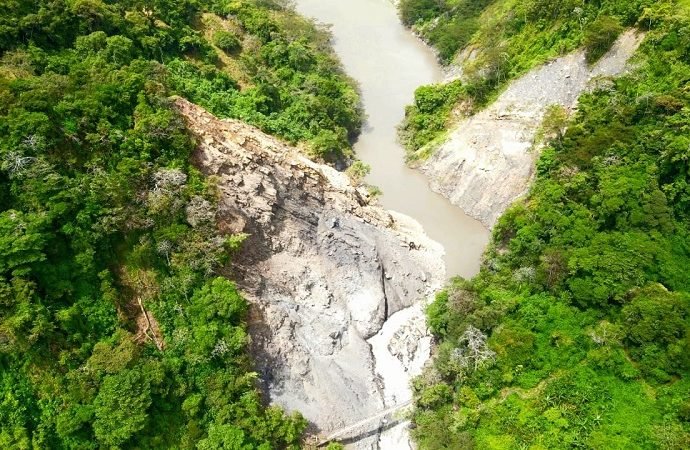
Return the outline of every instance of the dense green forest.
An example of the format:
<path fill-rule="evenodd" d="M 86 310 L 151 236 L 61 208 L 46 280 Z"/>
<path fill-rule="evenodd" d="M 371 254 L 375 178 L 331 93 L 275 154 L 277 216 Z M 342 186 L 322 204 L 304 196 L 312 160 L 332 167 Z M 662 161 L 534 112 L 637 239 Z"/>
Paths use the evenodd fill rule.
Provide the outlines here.
<path fill-rule="evenodd" d="M 610 31 L 637 23 L 641 11 L 658 3 L 653 0 L 400 0 L 400 12 L 403 23 L 413 28 L 424 39 L 436 48 L 442 61 L 450 62 L 460 50 L 485 49 L 473 63 L 474 70 L 490 68 L 492 73 L 487 73 L 489 79 L 523 70 L 537 62 L 543 62 L 552 57 L 576 49 L 585 43 L 595 55 L 605 45 Z"/>
<path fill-rule="evenodd" d="M 416 92 L 414 104 L 408 107 L 405 121 L 401 127 L 401 138 L 408 150 L 410 159 L 423 158 L 434 144 L 443 138 L 445 129 L 460 115 L 471 114 L 491 102 L 506 83 L 542 63 L 582 47 L 586 49 L 587 60 L 592 64 L 607 51 L 624 28 L 637 25 L 645 8 L 658 3 L 652 0 L 601 0 L 594 1 L 572 0 L 402 0 L 400 4 L 402 20 L 416 31 L 430 44 L 436 47 L 442 62 L 449 63 L 454 60 L 463 70 L 463 81 L 422 87 Z"/>
<path fill-rule="evenodd" d="M 599 449 L 690 449 L 690 139 L 690 4 L 686 0 L 654 2 L 626 1 L 490 1 L 494 13 L 515 6 L 510 14 L 476 15 L 476 34 L 464 42 L 483 39 L 482 27 L 496 27 L 503 36 L 487 46 L 499 45 L 509 65 L 504 76 L 508 80 L 544 58 L 583 44 L 594 61 L 622 26 L 636 26 L 647 32 L 634 70 L 624 77 L 604 83 L 582 97 L 564 135 L 555 137 L 544 149 L 537 164 L 537 178 L 529 196 L 512 207 L 498 222 L 480 274 L 474 280 L 454 280 L 428 309 L 429 324 L 440 342 L 434 366 L 414 382 L 416 405 L 414 435 L 423 449 L 518 449 L 594 448 Z M 453 6 L 482 3 L 402 0 L 403 18 L 414 24 L 451 21 Z M 417 96 L 430 111 L 452 108 L 469 86 L 457 84 L 420 90 Z M 494 78 L 492 90 L 501 86 Z"/>
<path fill-rule="evenodd" d="M 215 276 L 241 242 L 241 236 L 219 235 L 215 226 L 216 196 L 214 186 L 189 164 L 194 143 L 170 105 L 169 96 L 177 93 L 222 116 L 241 118 L 291 142 L 301 143 L 317 157 L 335 161 L 347 156 L 348 138 L 358 132 L 361 121 L 357 93 L 327 48 L 328 36 L 273 1 L 191 0 L 5 0 L 0 3 L 0 449 L 119 448 L 297 448 L 306 423 L 299 415 L 286 416 L 278 407 L 263 407 L 246 350 L 246 304 L 230 281 Z"/>

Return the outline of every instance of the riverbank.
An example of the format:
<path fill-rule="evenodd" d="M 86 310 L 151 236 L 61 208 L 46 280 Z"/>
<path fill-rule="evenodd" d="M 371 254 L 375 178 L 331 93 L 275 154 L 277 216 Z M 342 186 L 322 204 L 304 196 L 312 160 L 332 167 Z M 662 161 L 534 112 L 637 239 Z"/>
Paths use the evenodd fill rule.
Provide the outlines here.
<path fill-rule="evenodd" d="M 329 27 L 333 36 L 332 44 L 348 75 L 358 82 L 365 113 L 367 118 L 359 138 L 354 145 L 355 155 L 371 167 L 371 172 L 365 181 L 380 188 L 383 193 L 379 201 L 384 208 L 400 212 L 418 220 L 428 235 L 444 247 L 448 276 L 457 275 L 469 278 L 478 272 L 482 253 L 488 241 L 489 233 L 483 225 L 467 215 L 444 198 L 431 190 L 425 175 L 405 165 L 405 152 L 398 140 L 397 129 L 404 117 L 405 107 L 413 101 L 415 91 L 419 86 L 442 81 L 445 76 L 433 52 L 400 23 L 394 4 L 387 0 L 355 0 L 344 2 L 333 0 L 299 0 L 294 3 L 299 13 Z"/>
<path fill-rule="evenodd" d="M 353 147 L 358 158 L 372 168 L 365 181 L 380 188 L 383 194 L 378 201 L 384 208 L 402 213 L 417 220 L 427 235 L 443 246 L 447 275 L 473 276 L 479 269 L 481 256 L 489 237 L 486 228 L 431 190 L 425 175 L 405 165 L 405 152 L 398 140 L 397 129 L 404 117 L 406 106 L 412 102 L 417 87 L 442 80 L 444 75 L 434 53 L 400 23 L 395 6 L 387 0 L 355 0 L 344 2 L 333 0 L 298 0 L 295 5 L 298 12 L 327 26 L 332 34 L 332 44 L 346 71 L 359 85 L 364 109 L 367 118 L 361 134 Z M 410 383 L 413 376 L 420 374 L 431 353 L 431 337 L 427 329 L 424 310 L 428 297 L 418 295 L 415 304 L 387 317 L 378 333 L 366 341 L 380 390 L 382 402 L 379 410 L 411 401 Z M 412 449 L 406 421 L 391 427 L 383 427 L 370 438 L 351 443 L 352 448 Z M 334 403 L 324 396 L 318 403 L 308 405 L 285 401 L 286 397 L 271 396 L 287 407 L 307 407 L 321 415 L 316 414 L 318 425 L 328 428 L 326 418 L 332 414 Z M 342 400 L 356 406 L 362 400 L 354 393 Z M 362 361 L 352 359 L 351 363 L 357 372 L 362 371 Z"/>

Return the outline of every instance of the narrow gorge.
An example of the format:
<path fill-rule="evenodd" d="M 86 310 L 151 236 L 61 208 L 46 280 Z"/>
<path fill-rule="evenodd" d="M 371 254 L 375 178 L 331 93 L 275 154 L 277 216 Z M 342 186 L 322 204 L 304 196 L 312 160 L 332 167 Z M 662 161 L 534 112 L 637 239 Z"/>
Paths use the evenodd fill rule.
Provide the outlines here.
<path fill-rule="evenodd" d="M 432 338 L 425 323 L 424 308 L 450 275 L 470 277 L 478 272 L 480 257 L 496 218 L 529 187 L 537 151 L 531 150 L 547 105 L 556 104 L 572 108 L 593 77 L 619 74 L 642 39 L 634 33 L 625 33 L 607 56 L 590 70 L 582 52 L 564 56 L 512 83 L 493 105 L 457 125 L 447 140 L 417 171 L 406 166 L 396 130 L 417 86 L 443 80 L 443 74 L 432 52 L 400 24 L 394 5 L 385 0 L 328 1 L 300 0 L 295 4 L 299 13 L 314 18 L 331 30 L 333 46 L 347 73 L 359 84 L 367 120 L 353 150 L 372 169 L 365 181 L 382 189 L 382 198 L 374 199 L 365 188 L 354 187 L 346 175 L 308 160 L 294 149 L 240 122 L 221 121 L 181 99 L 176 103 L 199 142 L 196 160 L 205 174 L 217 177 L 221 195 L 220 220 L 227 233 L 249 233 L 244 249 L 234 260 L 232 275 L 254 307 L 250 327 L 254 355 L 262 384 L 271 401 L 291 411 L 300 411 L 322 436 L 411 401 L 410 380 L 420 372 L 431 355 Z M 338 437 L 355 448 L 399 449 L 412 447 L 405 420 L 385 430 L 380 419 Z"/>
<path fill-rule="evenodd" d="M 258 316 L 252 331 L 259 366 L 271 401 L 302 413 L 324 434 L 411 401 L 410 379 L 421 372 L 431 353 L 431 336 L 426 326 L 424 308 L 450 275 L 474 276 L 479 269 L 480 256 L 489 238 L 486 228 L 430 189 L 424 176 L 404 163 L 404 150 L 398 141 L 397 128 L 417 86 L 442 80 L 443 75 L 433 52 L 401 25 L 395 6 L 387 0 L 358 0 L 348 2 L 309 0 L 295 2 L 297 11 L 330 29 L 334 51 L 359 86 L 367 122 L 354 146 L 355 155 L 372 168 L 365 181 L 381 189 L 382 195 L 373 206 L 363 197 L 365 190 L 352 188 L 343 175 L 322 166 L 318 170 L 329 175 L 324 182 L 305 185 L 280 177 L 271 181 L 270 200 L 260 200 L 259 204 L 279 205 L 280 214 L 271 215 L 269 230 L 251 248 L 273 247 L 262 258 L 244 261 L 242 273 L 258 275 L 243 277 L 243 286 L 256 306 Z M 411 447 L 406 421 L 381 432 L 375 431 L 384 423 L 380 419 L 341 437 L 355 448 L 403 449 Z M 360 199 L 354 204 L 333 193 L 333 186 L 345 186 Z M 324 195 L 324 188 L 330 201 L 309 205 L 306 198 Z M 293 216 L 304 216 L 309 208 L 310 221 L 295 221 Z M 295 195 L 306 196 L 301 204 L 288 200 Z"/>
<path fill-rule="evenodd" d="M 690 0 L 128 0 L 14 0 L 0 3 L 0 449 L 318 449 L 339 450 L 556 449 L 690 449 L 690 95 Z"/>

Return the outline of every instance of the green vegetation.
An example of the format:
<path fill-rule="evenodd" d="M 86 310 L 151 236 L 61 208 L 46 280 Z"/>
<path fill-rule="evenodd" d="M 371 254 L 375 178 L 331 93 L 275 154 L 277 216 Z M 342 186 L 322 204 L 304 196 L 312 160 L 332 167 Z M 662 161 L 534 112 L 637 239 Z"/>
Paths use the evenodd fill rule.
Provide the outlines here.
<path fill-rule="evenodd" d="M 406 118 L 399 130 L 399 136 L 404 146 L 410 151 L 410 155 L 436 139 L 448 128 L 452 115 L 453 108 L 463 109 L 459 99 L 468 99 L 467 93 L 461 81 L 457 80 L 449 83 L 423 86 L 415 91 L 415 103 L 406 108 Z"/>
<path fill-rule="evenodd" d="M 237 118 L 257 126 L 264 131 L 284 138 L 291 143 L 306 142 L 313 156 L 332 163 L 352 156 L 349 141 L 359 132 L 362 120 L 358 96 L 351 82 L 342 74 L 338 62 L 331 53 L 327 34 L 314 28 L 312 24 L 271 2 L 259 2 L 276 9 L 251 7 L 251 2 L 229 1 L 217 7 L 226 19 L 206 14 L 199 19 L 202 36 L 208 36 L 221 51 L 214 51 L 212 47 L 203 51 L 212 53 L 209 57 L 199 59 L 200 51 L 196 50 L 192 56 L 172 58 L 166 62 L 169 83 L 173 91 L 204 107 L 219 117 Z M 242 50 L 234 60 L 226 57 L 238 52 L 240 46 Z M 241 45 L 235 45 L 235 39 L 239 42 L 239 34 L 243 35 Z M 241 89 L 238 80 L 244 83 Z"/>
<path fill-rule="evenodd" d="M 350 178 L 353 184 L 357 185 L 362 183 L 363 179 L 369 174 L 371 170 L 370 166 L 359 160 L 349 166 L 346 172 Z"/>
<path fill-rule="evenodd" d="M 233 53 L 239 51 L 241 48 L 241 43 L 238 37 L 233 33 L 222 30 L 218 30 L 214 35 L 214 44 L 219 48 L 228 53 Z"/>
<path fill-rule="evenodd" d="M 586 49 L 586 59 L 591 64 L 595 62 L 603 56 L 611 47 L 623 29 L 616 19 L 608 16 L 603 15 L 599 17 L 586 28 L 583 42 Z"/>
<path fill-rule="evenodd" d="M 415 381 L 417 439 L 423 449 L 464 448 L 496 449 L 539 448 L 656 448 L 679 449 L 690 447 L 690 250 L 689 130 L 690 118 L 690 40 L 685 32 L 690 25 L 688 3 L 657 2 L 642 12 L 638 22 L 649 30 L 635 71 L 581 97 L 579 109 L 563 133 L 563 115 L 554 110 L 543 136 L 551 141 L 537 163 L 537 179 L 528 198 L 513 206 L 498 222 L 481 273 L 472 281 L 454 280 L 428 309 L 429 322 L 440 343 L 434 367 Z M 633 8 L 638 2 L 600 2 L 607 15 Z M 559 8 L 542 8 L 542 27 L 556 26 L 552 15 Z M 608 46 L 610 35 L 593 46 Z"/>
<path fill-rule="evenodd" d="M 485 8 L 491 4 L 493 0 L 400 0 L 400 12 L 403 23 L 408 26 L 413 26 L 421 32 L 422 36 L 438 50 L 440 59 L 444 62 L 449 62 L 458 50 L 464 48 L 471 40 L 475 32 L 479 29 L 480 17 Z"/>
<path fill-rule="evenodd" d="M 648 26 L 641 22 L 645 9 L 659 2 L 648 0 L 604 0 L 595 2 L 574 0 L 401 0 L 400 11 L 403 21 L 437 49 L 442 63 L 450 63 L 461 52 L 456 63 L 462 66 L 464 83 L 461 87 L 458 80 L 450 91 L 443 84 L 423 89 L 439 91 L 433 95 L 446 97 L 446 103 L 436 105 L 431 109 L 420 109 L 416 102 L 408 110 L 401 136 L 412 158 L 424 157 L 428 152 L 423 148 L 443 135 L 443 125 L 458 119 L 450 113 L 456 111 L 469 114 L 481 108 L 493 100 L 507 82 L 552 59 L 584 46 L 588 63 L 594 63 L 608 51 L 625 26 Z"/>
<path fill-rule="evenodd" d="M 477 60 L 469 63 L 470 67 L 489 67 L 496 79 L 500 75 L 509 78 L 553 57 L 573 50 L 582 46 L 587 36 L 598 30 L 603 44 L 619 31 L 619 26 L 633 26 L 644 9 L 660 2 L 649 0 L 602 0 L 598 1 L 576 0 L 400 0 L 400 11 L 403 22 L 417 31 L 426 40 L 437 49 L 442 62 L 450 62 L 458 51 L 468 48 L 478 50 Z"/>
<path fill-rule="evenodd" d="M 167 99 L 177 93 L 223 116 L 242 118 L 290 141 L 316 142 L 320 157 L 339 159 L 348 148 L 347 137 L 357 132 L 360 122 L 357 95 L 326 48 L 326 37 L 303 20 L 271 1 L 178 0 L 174 1 L 18 0 L 0 3 L 0 447 L 4 449 L 53 448 L 298 448 L 306 423 L 299 415 L 287 416 L 280 409 L 263 407 L 246 350 L 246 304 L 232 283 L 216 275 L 243 237 L 219 235 L 215 226 L 216 188 L 189 164 L 194 143 Z"/>

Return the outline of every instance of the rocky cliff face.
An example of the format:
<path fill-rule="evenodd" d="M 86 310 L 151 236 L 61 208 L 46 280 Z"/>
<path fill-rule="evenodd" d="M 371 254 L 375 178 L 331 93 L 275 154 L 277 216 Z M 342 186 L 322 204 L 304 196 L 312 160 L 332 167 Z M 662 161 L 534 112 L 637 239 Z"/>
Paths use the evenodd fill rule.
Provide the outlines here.
<path fill-rule="evenodd" d="M 250 331 L 260 376 L 272 402 L 303 413 L 320 431 L 332 431 L 411 398 L 407 381 L 418 372 L 430 354 L 430 337 L 425 327 L 421 304 L 441 285 L 445 277 L 440 246 L 427 238 L 414 220 L 373 206 L 365 190 L 353 187 L 345 175 L 329 167 L 312 162 L 288 146 L 239 121 L 222 121 L 183 99 L 174 100 L 192 133 L 198 137 L 197 165 L 205 174 L 217 176 L 220 193 L 219 226 L 229 233 L 244 232 L 250 234 L 240 254 L 234 257 L 232 274 L 253 306 Z M 376 448 L 381 435 L 376 434 L 359 442 L 358 448 Z"/>
<path fill-rule="evenodd" d="M 571 109 L 575 107 L 578 98 L 588 87 L 593 79 L 602 76 L 613 76 L 625 71 L 627 62 L 641 43 L 643 36 L 629 30 L 620 37 L 609 52 L 592 68 L 587 65 L 583 51 L 564 56 L 532 71 L 510 85 L 507 89 L 490 107 L 459 123 L 450 131 L 448 139 L 421 166 L 421 170 L 428 176 L 432 189 L 447 197 L 450 201 L 489 227 L 493 226 L 498 218 L 513 201 L 525 194 L 530 184 L 538 151 L 533 149 L 533 143 L 546 109 L 551 105 L 559 105 Z"/>

